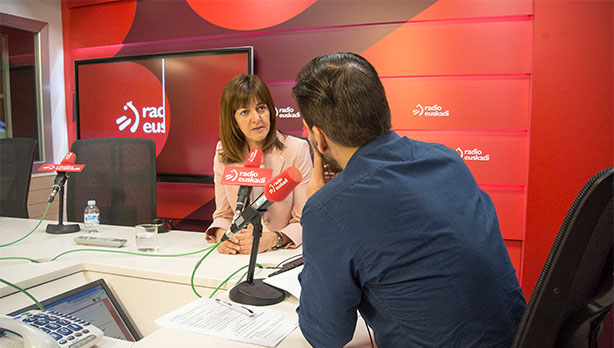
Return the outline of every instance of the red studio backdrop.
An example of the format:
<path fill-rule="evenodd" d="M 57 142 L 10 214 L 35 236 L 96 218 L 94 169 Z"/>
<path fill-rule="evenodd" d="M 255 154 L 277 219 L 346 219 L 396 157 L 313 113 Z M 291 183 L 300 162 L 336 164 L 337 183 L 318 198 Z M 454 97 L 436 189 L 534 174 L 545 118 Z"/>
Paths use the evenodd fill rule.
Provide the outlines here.
<path fill-rule="evenodd" d="M 359 53 L 372 62 L 381 76 L 391 105 L 393 126 L 400 134 L 424 141 L 438 142 L 458 151 L 474 174 L 479 185 L 492 196 L 501 219 L 501 228 L 517 271 L 522 272 L 522 245 L 524 230 L 515 219 L 524 220 L 523 208 L 526 201 L 530 128 L 529 123 L 529 107 L 532 41 L 532 12 L 530 0 L 504 1 L 493 7 L 488 0 L 460 3 L 457 1 L 407 2 L 384 1 L 362 7 L 343 2 L 303 0 L 285 4 L 270 4 L 266 15 L 251 15 L 244 21 L 226 13 L 261 11 L 262 7 L 254 9 L 251 1 L 239 1 L 215 7 L 200 1 L 144 2 L 121 1 L 100 3 L 94 16 L 76 3 L 64 12 L 70 15 L 70 53 L 78 58 L 120 57 L 177 51 L 192 51 L 212 48 L 246 46 L 254 46 L 254 71 L 267 81 L 275 100 L 279 129 L 294 135 L 305 136 L 300 115 L 291 91 L 295 76 L 301 66 L 317 55 L 338 51 L 351 51 Z M 108 85 L 122 88 L 106 88 L 113 96 L 93 93 L 87 102 L 79 90 L 79 136 L 125 136 L 133 124 L 128 124 L 120 132 L 119 127 L 136 113 L 123 109 L 130 100 L 138 112 L 148 107 L 158 108 L 156 122 L 164 121 L 167 133 L 157 134 L 158 172 L 169 172 L 165 164 L 182 157 L 189 172 L 212 174 L 213 147 L 217 141 L 218 107 L 222 87 L 233 75 L 221 75 L 215 90 L 205 90 L 196 84 L 208 75 L 197 70 L 190 72 L 194 79 L 172 86 L 166 76 L 165 101 L 162 97 L 160 67 L 149 64 L 131 74 L 118 72 L 118 80 Z M 194 221 L 196 229 L 205 230 L 214 206 L 212 185 L 176 183 L 158 185 L 158 215 L 182 221 Z M 83 26 L 81 16 L 91 21 L 108 18 L 106 9 L 121 12 L 119 27 L 113 33 L 114 42 L 101 42 L 103 35 L 95 35 L 90 38 L 78 30 Z M 179 150 L 190 147 L 186 140 L 208 143 L 208 150 L 189 158 Z M 174 13 L 161 21 L 154 20 L 162 13 Z M 200 107 L 197 101 L 210 97 L 210 102 Z M 83 113 L 84 101 L 90 104 L 90 112 Z M 95 111 L 105 104 L 104 117 Z M 158 80 L 146 87 L 139 87 L 150 80 Z M 141 90 L 142 98 L 130 97 Z M 129 16 L 133 16 L 131 26 L 126 26 Z M 173 95 L 172 87 L 182 93 Z M 79 81 L 85 81 L 79 71 Z M 107 119 L 101 128 L 101 119 Z"/>
<path fill-rule="evenodd" d="M 67 104 L 71 106 L 75 91 L 74 60 L 246 46 L 254 47 L 254 72 L 266 81 L 276 102 L 278 127 L 290 134 L 304 136 L 300 114 L 291 92 L 298 69 L 315 56 L 340 51 L 352 51 L 362 55 L 374 64 L 383 82 L 391 107 L 393 128 L 403 135 L 424 141 L 441 143 L 457 151 L 471 169 L 478 183 L 494 200 L 508 250 L 528 298 L 569 202 L 562 202 L 554 216 L 527 200 L 532 191 L 548 181 L 549 174 L 533 158 L 547 158 L 539 150 L 555 151 L 552 146 L 533 139 L 534 124 L 541 137 L 549 132 L 550 114 L 536 100 L 560 100 L 534 76 L 536 65 L 544 75 L 558 77 L 569 73 L 564 61 L 535 48 L 536 27 L 535 2 L 530 0 L 488 0 L 366 1 L 357 6 L 352 2 L 307 0 L 262 4 L 247 0 L 224 3 L 202 1 L 62 0 Z M 145 107 L 164 107 L 166 135 L 160 135 L 159 162 L 182 156 L 191 172 L 206 173 L 212 171 L 212 152 L 186 158 L 180 149 L 188 144 L 181 142 L 183 134 L 200 137 L 197 141 L 212 145 L 217 141 L 218 105 L 223 85 L 233 76 L 219 74 L 219 87 L 203 91 L 197 81 L 205 78 L 196 70 L 193 82 L 177 84 L 173 93 L 166 79 L 165 97 L 160 89 L 161 77 L 156 66 L 141 65 L 139 81 L 153 81 L 151 87 L 143 87 L 138 99 L 108 95 L 109 105 L 102 96 L 91 95 L 99 108 L 107 108 L 109 123 L 80 130 L 90 132 L 114 132 L 135 113 L 123 109 L 130 100 L 141 115 Z M 180 227 L 202 231 L 209 225 L 214 207 L 213 186 L 196 183 L 161 183 L 158 187 L 158 215 L 180 222 Z M 590 169 L 580 170 L 568 165 L 567 170 L 583 177 L 611 157 L 612 147 L 609 143 L 609 157 L 601 156 Z M 542 231 L 528 225 L 527 215 L 547 221 L 550 229 L 544 240 Z M 69 143 L 77 137 L 76 115 L 67 107 Z M 586 56 L 598 51 L 587 47 L 573 66 L 593 66 Z M 142 82 L 125 80 L 120 88 L 128 88 L 123 93 L 134 93 Z M 610 94 L 609 112 L 611 116 L 612 75 L 610 58 L 609 86 L 599 93 Z M 544 56 L 562 66 L 551 71 L 551 66 L 534 60 Z M 540 32 L 540 40 L 548 38 L 548 29 L 557 28 L 558 23 L 549 23 Z M 578 115 L 559 108 L 559 115 L 569 122 Z M 612 139 L 612 120 L 599 124 Z M 585 100 L 594 100 L 594 88 L 583 88 Z M 552 8 L 541 12 L 542 18 L 553 16 Z M 209 100 L 203 108 L 193 105 L 201 99 Z M 539 240 L 540 246 L 527 246 L 527 240 Z M 593 10 L 611 19 L 611 8 L 610 12 Z M 534 90 L 536 81 L 540 92 L 537 98 Z M 568 14 L 578 13 L 577 9 L 569 9 Z M 237 16 L 242 10 L 250 16 Z M 185 115 L 196 116 L 186 122 Z M 611 47 L 605 57 L 612 57 Z M 132 127 L 127 123 L 122 133 Z M 526 268 L 531 274 L 522 276 Z M 575 196 L 575 189 L 566 196 Z"/>

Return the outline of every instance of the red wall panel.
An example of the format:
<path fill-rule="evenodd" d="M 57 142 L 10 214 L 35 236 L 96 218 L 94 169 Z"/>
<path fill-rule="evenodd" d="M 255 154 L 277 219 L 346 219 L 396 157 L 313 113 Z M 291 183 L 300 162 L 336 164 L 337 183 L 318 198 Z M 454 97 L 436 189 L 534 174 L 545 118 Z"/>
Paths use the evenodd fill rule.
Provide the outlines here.
<path fill-rule="evenodd" d="M 71 48 L 114 45 L 119 44 L 123 41 L 130 29 L 135 15 L 137 3 L 136 0 L 122 1 L 102 3 L 94 5 L 90 2 L 89 6 L 73 6 L 70 10 L 70 19 L 68 27 L 63 29 L 69 33 L 68 37 Z"/>
<path fill-rule="evenodd" d="M 450 129 L 477 130 L 481 129 L 496 130 L 527 130 L 529 125 L 529 94 L 530 80 L 528 75 L 490 76 L 477 75 L 473 76 L 392 78 L 382 79 L 386 92 L 392 115 L 392 128 L 409 130 L 432 129 L 446 130 Z"/>
<path fill-rule="evenodd" d="M 600 170 L 614 165 L 614 105 L 613 100 L 614 62 L 614 8 L 613 1 L 554 1 L 536 0 L 535 4 L 535 28 L 534 63 L 529 179 L 527 208 L 526 243 L 524 256 L 526 265 L 523 280 L 525 295 L 529 295 L 534 287 L 553 242 L 571 204 L 587 180 Z"/>
<path fill-rule="evenodd" d="M 532 16 L 525 16 L 492 20 L 488 19 L 479 19 L 424 22 L 409 22 L 364 51 L 362 55 L 373 64 L 381 76 L 482 74 L 531 73 L 532 33 Z"/>
<path fill-rule="evenodd" d="M 303 124 L 297 104 L 292 94 L 292 88 L 294 85 L 294 81 L 267 81 L 267 84 L 274 100 L 277 110 L 277 128 L 285 132 L 297 136 L 303 136 Z"/>
<path fill-rule="evenodd" d="M 526 132 L 472 132 L 452 131 L 448 132 L 440 131 L 400 131 L 399 134 L 416 140 L 439 143 L 449 147 L 458 153 L 462 152 L 465 162 L 473 174 L 478 184 L 483 185 L 525 186 L 527 182 L 528 154 L 528 141 Z"/>
<path fill-rule="evenodd" d="M 413 18 L 414 21 L 439 19 L 462 18 L 491 17 L 510 16 L 532 14 L 533 0 L 443 0 L 439 0 Z"/>
<path fill-rule="evenodd" d="M 526 131 L 529 126 L 529 114 L 530 80 L 529 75 L 477 75 L 471 76 L 416 77 L 382 78 L 391 110 L 393 129 L 400 130 L 507 130 Z M 298 113 L 298 107 L 291 91 L 294 81 L 267 81 L 277 107 L 284 110 L 278 119 L 278 127 L 293 134 L 301 134 L 303 125 Z M 428 107 L 439 109 L 444 116 L 429 116 Z"/>

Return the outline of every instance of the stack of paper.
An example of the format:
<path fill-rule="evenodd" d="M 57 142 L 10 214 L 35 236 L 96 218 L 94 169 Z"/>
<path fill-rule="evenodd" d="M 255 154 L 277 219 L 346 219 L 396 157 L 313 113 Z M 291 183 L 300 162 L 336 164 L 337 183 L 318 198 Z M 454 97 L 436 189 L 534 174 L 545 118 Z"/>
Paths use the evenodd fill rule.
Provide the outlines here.
<path fill-rule="evenodd" d="M 298 326 L 298 318 L 296 312 L 284 312 L 267 308 L 251 306 L 245 306 L 253 311 L 255 315 L 251 317 L 221 305 L 214 300 L 206 298 L 201 298 L 175 310 L 159 318 L 155 322 L 158 326 L 183 330 L 214 336 L 226 339 L 272 347 L 276 346 Z"/>

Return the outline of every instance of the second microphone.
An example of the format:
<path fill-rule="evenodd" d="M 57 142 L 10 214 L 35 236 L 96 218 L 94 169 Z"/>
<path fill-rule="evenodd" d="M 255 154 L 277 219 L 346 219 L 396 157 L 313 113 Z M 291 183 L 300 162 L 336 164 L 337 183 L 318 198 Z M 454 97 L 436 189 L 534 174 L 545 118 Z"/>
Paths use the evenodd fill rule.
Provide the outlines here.
<path fill-rule="evenodd" d="M 229 229 L 224 235 L 220 241 L 228 240 L 238 232 L 246 227 L 256 219 L 259 219 L 273 202 L 283 201 L 302 180 L 302 174 L 296 167 L 289 167 L 267 182 L 264 187 L 264 192 L 239 215 Z"/>

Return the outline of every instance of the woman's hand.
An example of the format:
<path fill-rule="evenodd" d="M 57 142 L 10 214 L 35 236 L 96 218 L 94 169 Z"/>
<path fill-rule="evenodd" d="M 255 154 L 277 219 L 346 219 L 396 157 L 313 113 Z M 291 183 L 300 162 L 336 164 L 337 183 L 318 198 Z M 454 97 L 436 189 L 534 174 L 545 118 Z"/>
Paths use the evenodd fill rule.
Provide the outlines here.
<path fill-rule="evenodd" d="M 239 246 L 235 239 L 236 235 L 232 238 L 227 240 L 219 244 L 217 248 L 217 251 L 222 254 L 237 254 L 240 250 Z M 224 229 L 217 229 L 215 234 L 216 238 L 216 242 L 219 242 L 225 233 Z"/>
<path fill-rule="evenodd" d="M 241 230 L 228 240 L 220 244 L 217 248 L 218 252 L 225 254 L 250 254 L 251 252 L 253 241 L 253 226 L 249 225 L 246 229 Z M 258 253 L 261 253 L 277 245 L 277 235 L 273 232 L 263 232 L 259 244 Z M 222 232 L 216 231 L 216 240 L 219 241 L 225 232 L 222 229 Z"/>

